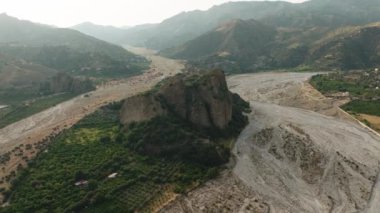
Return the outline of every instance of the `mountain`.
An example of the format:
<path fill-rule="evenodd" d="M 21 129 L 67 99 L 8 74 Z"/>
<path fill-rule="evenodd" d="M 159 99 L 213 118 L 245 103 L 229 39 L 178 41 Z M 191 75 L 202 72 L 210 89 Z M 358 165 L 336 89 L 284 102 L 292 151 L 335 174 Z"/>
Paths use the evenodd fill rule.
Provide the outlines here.
<path fill-rule="evenodd" d="M 199 62 L 211 67 L 220 67 L 228 71 L 234 70 L 238 71 L 249 68 L 253 68 L 252 66 L 263 68 L 261 64 L 269 59 L 262 58 L 270 53 L 278 31 L 273 27 L 266 25 L 254 20 L 242 21 L 244 20 L 233 20 L 217 27 L 216 29 L 188 42 L 180 47 L 166 50 L 161 53 L 169 57 L 189 60 L 193 62 Z"/>
<path fill-rule="evenodd" d="M 226 55 L 238 54 L 243 49 L 247 51 L 262 51 L 265 46 L 270 42 L 273 41 L 276 34 L 277 33 L 275 29 L 254 20 L 247 21 L 239 20 L 233 20 L 220 26 L 214 30 L 203 35 L 187 43 L 179 48 L 172 49 L 176 56 L 180 58 L 196 59 L 212 55 L 216 53 L 220 55 Z M 170 55 L 171 50 L 166 50 Z"/>
<path fill-rule="evenodd" d="M 376 0 L 364 0 L 360 1 L 354 0 L 312 0 L 299 4 L 295 4 L 290 8 L 285 9 L 277 13 L 265 16 L 261 21 L 274 25 L 284 27 L 320 27 L 324 26 L 333 27 L 339 27 L 347 25 L 361 25 L 379 21 L 380 17 L 379 13 L 380 9 L 380 3 Z"/>
<path fill-rule="evenodd" d="M 205 34 L 178 47 L 161 51 L 162 54 L 168 57 L 187 60 L 190 67 L 192 66 L 203 69 L 216 68 L 220 68 L 230 73 L 235 73 L 271 69 L 290 68 L 299 66 L 304 62 L 307 55 L 308 48 L 308 44 L 312 42 L 314 37 L 318 37 L 326 31 L 323 29 L 306 30 L 286 29 L 278 28 L 253 20 L 234 20 L 219 26 L 213 30 Z"/>
<path fill-rule="evenodd" d="M 351 69 L 358 69 L 378 67 L 380 66 L 380 22 L 358 27 L 347 27 L 338 29 L 328 34 L 321 39 L 315 42 L 310 49 L 308 60 L 309 63 L 313 63 L 315 66 L 328 69 L 335 68 L 339 68 L 344 70 Z"/>
<path fill-rule="evenodd" d="M 177 46 L 195 38 L 213 29 L 222 23 L 234 19 L 240 19 L 245 20 L 254 19 L 266 24 L 278 27 L 304 28 L 319 27 L 325 27 L 334 28 L 351 25 L 367 24 L 373 22 L 380 21 L 380 5 L 377 0 L 364 0 L 360 1 L 354 0 L 313 0 L 298 4 L 293 4 L 285 2 L 271 2 L 267 1 L 259 2 L 255 1 L 251 2 L 232 2 L 213 7 L 206 11 L 194 11 L 181 13 L 158 24 L 150 26 L 142 30 L 136 30 L 132 28 L 128 30 L 125 37 L 121 42 L 129 44 L 148 47 L 154 49 L 160 50 Z"/>
<path fill-rule="evenodd" d="M 106 42 L 116 43 L 120 42 L 121 39 L 125 33 L 125 30 L 129 28 L 130 27 L 119 28 L 111 26 L 107 26 L 97 25 L 90 22 L 85 22 L 71 27 L 71 29 L 73 29 L 83 33 L 87 35 L 92 36 L 101 40 L 108 41 Z"/>
<path fill-rule="evenodd" d="M 141 57 L 135 55 L 116 45 L 111 44 L 83 34 L 77 31 L 69 29 L 54 28 L 49 26 L 34 23 L 27 21 L 20 20 L 1 13 L 0 21 L 0 53 L 28 61 L 36 63 L 62 71 L 69 71 L 79 75 L 97 75 L 114 73 L 118 73 L 127 75 L 141 71 L 145 62 Z"/>
<path fill-rule="evenodd" d="M 46 67 L 42 65 L 30 63 L 23 60 L 13 58 L 4 54 L 0 54 L 0 93 L 1 95 L 1 90 L 9 88 L 15 89 L 16 88 L 27 88 L 29 91 L 32 86 L 36 84 L 37 85 L 45 81 L 50 77 L 59 72 L 54 69 Z"/>
<path fill-rule="evenodd" d="M 260 22 L 252 20 L 245 21 L 241 20 L 235 20 L 222 25 L 207 33 L 178 47 L 173 48 L 161 51 L 161 54 L 172 58 L 188 60 L 188 66 L 193 68 L 200 69 L 221 68 L 230 73 L 248 72 L 275 69 L 294 68 L 303 70 L 306 69 L 334 69 L 343 70 L 371 68 L 380 66 L 380 24 L 379 22 L 357 27 L 343 27 L 336 29 L 318 27 L 301 29 L 283 28 L 278 28 L 260 23 Z"/>
<path fill-rule="evenodd" d="M 134 45 L 147 47 L 160 50 L 176 46 L 195 38 L 207 32 L 221 24 L 232 19 L 258 19 L 270 14 L 275 14 L 282 10 L 291 6 L 291 4 L 286 2 L 230 2 L 219 6 L 215 6 L 206 11 L 198 11 L 184 12 L 168 19 L 159 24 L 150 25 L 138 30 L 134 28 L 128 29 L 125 37 L 122 42 Z M 141 28 L 141 25 L 136 27 Z"/>

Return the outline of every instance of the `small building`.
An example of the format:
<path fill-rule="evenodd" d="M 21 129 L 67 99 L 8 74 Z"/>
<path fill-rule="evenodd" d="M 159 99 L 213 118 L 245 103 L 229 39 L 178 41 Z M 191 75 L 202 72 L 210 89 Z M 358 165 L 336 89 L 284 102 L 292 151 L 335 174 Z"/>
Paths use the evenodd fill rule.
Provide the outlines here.
<path fill-rule="evenodd" d="M 110 179 L 117 178 L 115 177 L 119 174 L 117 173 L 113 173 L 109 175 L 108 178 Z"/>

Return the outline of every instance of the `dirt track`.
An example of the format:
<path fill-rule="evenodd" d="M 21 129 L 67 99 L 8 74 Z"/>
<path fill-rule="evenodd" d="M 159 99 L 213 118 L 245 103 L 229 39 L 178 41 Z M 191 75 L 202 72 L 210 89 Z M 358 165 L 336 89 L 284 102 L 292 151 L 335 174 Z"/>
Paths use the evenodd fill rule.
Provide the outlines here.
<path fill-rule="evenodd" d="M 242 133 L 237 141 L 233 151 L 236 163 L 232 168 L 233 173 L 224 175 L 218 179 L 213 181 L 183 197 L 166 208 L 164 212 L 207 212 L 207 206 L 213 206 L 215 211 L 238 212 L 375 212 L 379 209 L 380 201 L 380 185 L 378 181 L 380 154 L 380 136 L 360 124 L 347 114 L 339 109 L 333 101 L 326 98 L 305 82 L 315 73 L 261 73 L 235 76 L 229 77 L 228 82 L 232 90 L 238 93 L 252 104 L 253 112 L 249 115 L 250 124 Z M 231 198 L 245 192 L 245 196 L 231 204 Z"/>
<path fill-rule="evenodd" d="M 21 144 L 34 144 L 42 140 L 52 134 L 60 132 L 63 129 L 70 127 L 86 115 L 91 113 L 100 107 L 110 102 L 121 100 L 139 93 L 146 91 L 166 76 L 174 75 L 184 68 L 182 63 L 178 61 L 167 59 L 153 55 L 154 53 L 150 51 L 142 49 L 133 49 L 136 53 L 144 55 L 152 61 L 151 69 L 147 71 L 142 75 L 134 77 L 117 84 L 99 88 L 95 91 L 89 93 L 89 97 L 79 96 L 42 112 L 8 126 L 0 130 L 0 154 L 2 155 L 13 150 Z M 16 156 L 12 153 L 11 160 L 0 166 L 5 169 L 0 170 L 0 178 L 7 176 L 10 172 L 15 171 L 19 164 L 25 165 L 26 161 L 21 159 L 22 156 Z M 23 150 L 24 154 L 31 158 L 37 153 L 33 150 L 27 151 Z M 7 186 L 7 183 L 0 185 L 1 186 Z"/>

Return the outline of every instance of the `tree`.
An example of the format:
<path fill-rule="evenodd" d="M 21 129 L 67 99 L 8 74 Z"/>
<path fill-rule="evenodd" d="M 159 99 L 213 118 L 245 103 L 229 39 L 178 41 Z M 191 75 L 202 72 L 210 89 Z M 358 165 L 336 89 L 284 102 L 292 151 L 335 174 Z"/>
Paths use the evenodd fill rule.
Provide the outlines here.
<path fill-rule="evenodd" d="M 111 138 L 109 136 L 105 136 L 101 138 L 100 141 L 102 144 L 106 144 L 110 142 L 111 142 Z"/>
<path fill-rule="evenodd" d="M 88 185 L 88 189 L 91 191 L 95 190 L 96 188 L 97 190 L 98 185 L 97 181 L 93 179 L 91 179 L 90 181 L 89 179 Z"/>

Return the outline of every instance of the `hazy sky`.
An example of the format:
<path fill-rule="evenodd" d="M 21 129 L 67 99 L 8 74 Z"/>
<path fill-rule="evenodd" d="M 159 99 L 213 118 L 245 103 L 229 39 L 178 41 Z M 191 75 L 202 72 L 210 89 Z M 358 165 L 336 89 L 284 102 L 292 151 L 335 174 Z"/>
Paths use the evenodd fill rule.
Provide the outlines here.
<path fill-rule="evenodd" d="M 62 27 L 68 27 L 83 22 L 88 21 L 99 24 L 106 25 L 124 26 L 129 25 L 129 26 L 146 23 L 156 23 L 176 14 L 183 11 L 188 11 L 196 9 L 200 9 L 204 10 L 209 8 L 214 5 L 230 1 L 231 0 L 0 0 L 0 13 L 4 12 L 12 16 L 37 22 Z M 302 2 L 305 0 L 287 0 L 290 2 Z"/>

